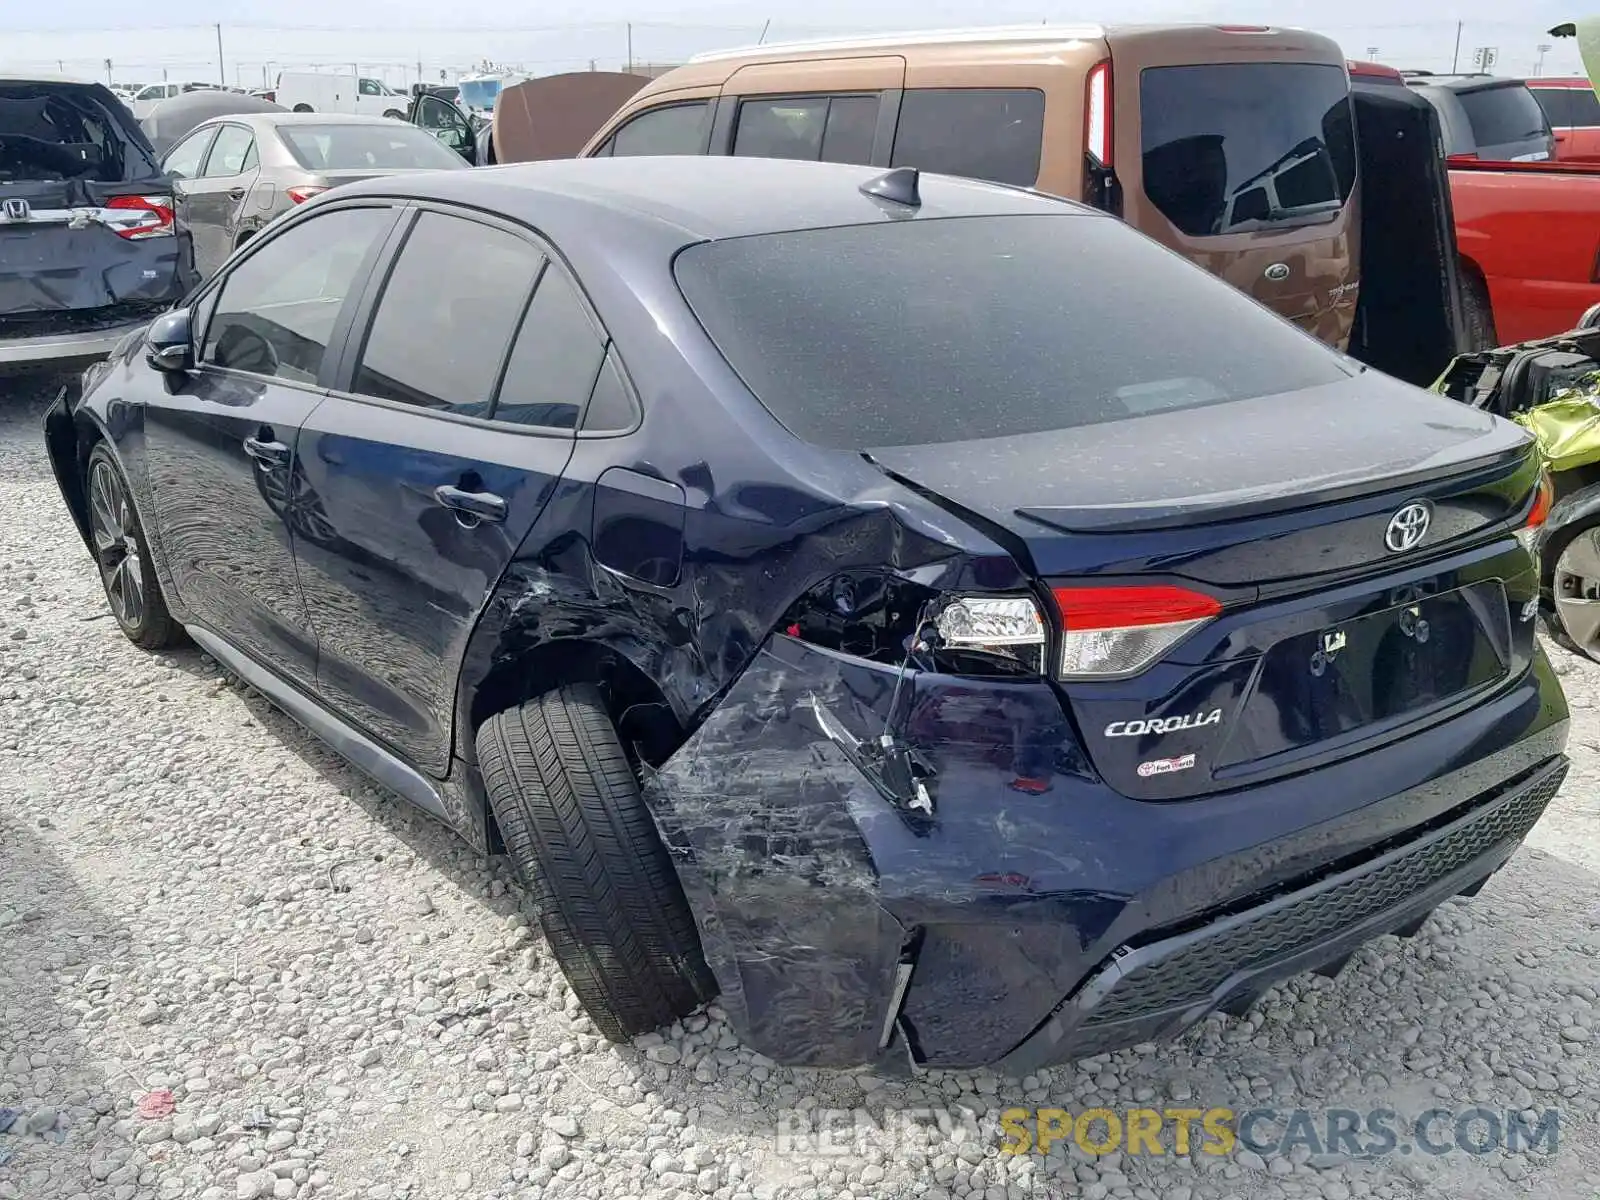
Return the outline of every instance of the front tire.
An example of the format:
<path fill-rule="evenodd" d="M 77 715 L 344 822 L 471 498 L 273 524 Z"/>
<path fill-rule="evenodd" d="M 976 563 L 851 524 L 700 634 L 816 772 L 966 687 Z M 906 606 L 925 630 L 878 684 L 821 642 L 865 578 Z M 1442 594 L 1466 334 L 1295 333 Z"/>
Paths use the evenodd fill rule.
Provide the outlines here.
<path fill-rule="evenodd" d="M 297 113 L 309 113 L 314 111 L 312 105 L 301 103 L 293 106 L 293 111 Z"/>
<path fill-rule="evenodd" d="M 487 720 L 476 737 L 479 762 L 493 812 L 516 870 L 535 898 L 543 930 L 555 959 L 596 1027 L 610 1041 L 624 1041 L 685 1016 L 717 992 L 703 957 L 693 918 L 670 859 L 645 806 L 633 768 L 594 685 L 566 686 Z"/>
<path fill-rule="evenodd" d="M 400 111 L 391 109 L 386 111 L 382 114 L 386 118 L 396 120 L 405 120 L 405 114 Z"/>
<path fill-rule="evenodd" d="M 173 645 L 182 638 L 181 627 L 172 619 L 164 600 L 147 540 L 132 501 L 127 479 L 106 442 L 96 444 L 87 461 L 86 486 L 91 543 L 111 612 L 130 641 L 144 649 L 154 651 Z"/>

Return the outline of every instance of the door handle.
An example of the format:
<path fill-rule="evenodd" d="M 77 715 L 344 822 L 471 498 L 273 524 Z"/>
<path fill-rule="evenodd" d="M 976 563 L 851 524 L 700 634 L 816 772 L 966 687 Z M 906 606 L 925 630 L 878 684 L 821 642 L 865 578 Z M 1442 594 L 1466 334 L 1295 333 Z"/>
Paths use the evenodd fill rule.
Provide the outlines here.
<path fill-rule="evenodd" d="M 246 454 L 259 462 L 275 465 L 285 465 L 289 462 L 291 455 L 290 447 L 272 439 L 271 431 L 264 428 L 261 432 L 267 440 L 256 437 L 245 437 L 243 444 Z"/>
<path fill-rule="evenodd" d="M 236 202 L 243 199 L 245 195 L 245 189 L 237 187 L 229 190 L 226 194 L 228 199 Z"/>
<path fill-rule="evenodd" d="M 456 512 L 458 521 L 465 517 L 471 518 L 470 524 L 486 521 L 496 523 L 504 522 L 508 509 L 505 499 L 492 493 L 468 491 L 451 485 L 441 485 L 434 489 L 435 500 L 442 506 Z"/>

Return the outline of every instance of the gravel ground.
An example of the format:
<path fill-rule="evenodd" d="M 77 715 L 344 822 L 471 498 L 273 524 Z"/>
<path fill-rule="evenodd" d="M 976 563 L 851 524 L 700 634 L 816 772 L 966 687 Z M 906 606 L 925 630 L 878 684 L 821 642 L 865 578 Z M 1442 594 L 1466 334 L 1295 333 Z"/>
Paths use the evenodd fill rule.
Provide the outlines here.
<path fill-rule="evenodd" d="M 20 1113 L 0 1140 L 0 1200 L 489 1197 L 940 1197 L 1105 1196 L 1160 1200 L 1532 1195 L 1592 1200 L 1600 1191 L 1600 858 L 1595 781 L 1600 771 L 1600 670 L 1556 652 L 1575 708 L 1574 774 L 1528 845 L 1475 900 L 1451 902 L 1409 943 L 1386 939 L 1362 951 L 1337 981 L 1300 977 L 1274 993 L 1246 1019 L 1214 1018 L 1173 1047 L 1147 1047 L 1010 1082 L 984 1074 L 935 1074 L 911 1080 L 779 1069 L 740 1046 L 715 1009 L 624 1049 L 598 1040 L 544 950 L 504 863 L 477 860 L 442 829 L 377 789 L 194 650 L 153 658 L 119 635 L 51 479 L 38 430 L 41 401 L 0 390 L 0 1106 Z M 843 1157 L 779 1144 L 784 1110 L 930 1108 L 983 1117 L 1009 1105 L 1253 1107 L 1561 1110 L 1561 1147 L 1554 1153 L 1349 1158 L 1336 1153 L 1128 1156 L 997 1156 L 993 1139 L 936 1138 L 922 1153 L 880 1138 Z"/>

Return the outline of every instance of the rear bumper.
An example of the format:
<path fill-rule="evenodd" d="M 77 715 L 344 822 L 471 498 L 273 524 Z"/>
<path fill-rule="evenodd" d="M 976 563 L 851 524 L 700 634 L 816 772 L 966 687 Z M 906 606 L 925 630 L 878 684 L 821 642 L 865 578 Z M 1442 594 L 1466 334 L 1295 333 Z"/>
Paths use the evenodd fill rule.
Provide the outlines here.
<path fill-rule="evenodd" d="M 1008 1055 L 1002 1067 L 1020 1074 L 1044 1065 L 1174 1036 L 1212 1012 L 1244 1006 L 1271 985 L 1306 970 L 1336 966 L 1366 941 L 1416 925 L 1446 899 L 1476 889 L 1512 855 L 1556 794 L 1568 770 L 1565 759 L 1555 759 L 1494 794 L 1470 803 L 1462 815 L 1427 833 L 1372 858 L 1245 909 L 1219 915 L 1194 928 L 1154 940 L 1120 946 L 1035 1033 Z"/>
<path fill-rule="evenodd" d="M 57 333 L 21 338 L 0 338 L 0 369 L 54 369 L 86 364 L 107 357 L 126 335 L 150 323 L 147 316 L 117 326 L 76 333 Z"/>
<path fill-rule="evenodd" d="M 1096 776 L 1051 686 L 917 674 L 906 687 L 900 733 L 930 768 L 931 816 L 894 797 L 838 730 L 869 743 L 883 732 L 897 672 L 777 636 L 771 640 L 696 733 L 646 784 L 645 795 L 676 863 L 727 1013 L 749 1045 L 783 1063 L 837 1068 L 874 1060 L 897 1028 L 919 1064 L 946 1069 L 998 1065 L 1011 1072 L 1171 1035 L 1217 1008 L 1236 1004 L 1286 976 L 1341 959 L 1365 940 L 1410 925 L 1452 894 L 1471 890 L 1509 857 L 1548 803 L 1566 767 L 1567 707 L 1544 654 L 1480 705 L 1395 742 L 1288 778 L 1190 800 L 1144 802 L 1122 796 Z"/>

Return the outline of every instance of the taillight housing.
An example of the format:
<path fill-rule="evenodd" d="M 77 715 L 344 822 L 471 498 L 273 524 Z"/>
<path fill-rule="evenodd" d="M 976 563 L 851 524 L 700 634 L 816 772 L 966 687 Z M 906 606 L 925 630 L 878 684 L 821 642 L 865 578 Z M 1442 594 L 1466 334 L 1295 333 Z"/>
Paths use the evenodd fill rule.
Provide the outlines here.
<path fill-rule="evenodd" d="M 1085 149 L 1098 165 L 1105 168 L 1113 168 L 1112 85 L 1111 61 L 1107 59 L 1093 65 L 1087 76 L 1085 104 Z"/>
<path fill-rule="evenodd" d="M 961 596 L 955 599 L 940 611 L 935 624 L 943 643 L 955 649 L 979 652 L 1015 660 L 1036 673 L 1044 674 L 1044 655 L 1047 642 L 1045 619 L 1032 597 Z"/>
<path fill-rule="evenodd" d="M 1118 679 L 1140 672 L 1221 613 L 1223 605 L 1214 597 L 1173 584 L 1059 586 L 1052 589 L 1062 624 L 1058 673 L 1064 679 Z"/>
<path fill-rule="evenodd" d="M 1122 208 L 1121 191 L 1114 169 L 1114 102 L 1112 64 L 1111 59 L 1104 59 L 1094 65 L 1087 74 L 1084 104 L 1084 157 L 1083 202 L 1120 217 Z"/>
<path fill-rule="evenodd" d="M 1546 469 L 1541 474 L 1528 515 L 1523 524 L 1516 532 L 1517 537 L 1529 554 L 1537 555 L 1537 542 L 1540 531 L 1547 521 L 1553 505 L 1554 495 L 1553 483 Z"/>
<path fill-rule="evenodd" d="M 286 193 L 296 205 L 302 203 L 330 189 L 326 186 L 320 185 L 302 185 L 285 188 Z"/>
<path fill-rule="evenodd" d="M 105 207 L 119 215 L 110 225 L 118 236 L 128 240 L 141 240 L 174 235 L 174 213 L 172 196 L 164 195 L 122 195 L 109 198 Z"/>
<path fill-rule="evenodd" d="M 1033 670 L 1071 680 L 1118 679 L 1139 673 L 1222 612 L 1222 604 L 1212 596 L 1174 585 L 1088 585 L 1056 586 L 1052 592 L 1060 618 L 1059 657 L 1052 672 L 1046 672 L 1044 657 L 1050 641 L 1046 619 L 1032 597 L 960 596 L 946 605 L 935 620 L 939 635 L 945 646 L 1013 659 Z"/>

